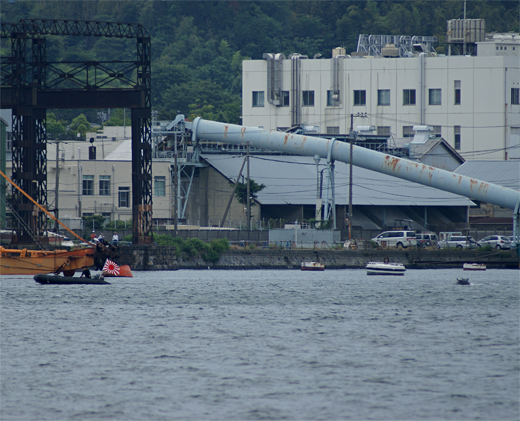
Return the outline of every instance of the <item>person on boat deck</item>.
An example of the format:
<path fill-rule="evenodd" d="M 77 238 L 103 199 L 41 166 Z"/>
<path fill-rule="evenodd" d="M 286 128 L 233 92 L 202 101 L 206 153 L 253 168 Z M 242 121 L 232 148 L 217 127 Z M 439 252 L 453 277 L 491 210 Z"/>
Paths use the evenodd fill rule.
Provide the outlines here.
<path fill-rule="evenodd" d="M 114 232 L 113 236 L 112 237 L 112 243 L 113 245 L 117 245 L 117 244 L 119 240 L 119 236 L 118 236 L 117 232 Z"/>
<path fill-rule="evenodd" d="M 84 269 L 80 277 L 91 278 L 91 273 L 89 269 L 87 268 L 89 267 L 84 267 Z"/>
<path fill-rule="evenodd" d="M 91 236 L 91 240 L 94 240 L 96 238 L 95 229 L 93 229 L 90 238 Z"/>

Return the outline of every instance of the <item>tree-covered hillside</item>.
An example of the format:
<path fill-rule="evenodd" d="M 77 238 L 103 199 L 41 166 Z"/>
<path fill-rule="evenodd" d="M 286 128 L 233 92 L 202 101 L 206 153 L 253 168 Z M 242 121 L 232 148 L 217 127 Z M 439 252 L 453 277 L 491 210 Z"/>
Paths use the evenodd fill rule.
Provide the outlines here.
<path fill-rule="evenodd" d="M 318 53 L 330 58 L 333 47 L 344 46 L 348 52 L 355 51 L 359 34 L 388 34 L 434 36 L 439 37 L 438 52 L 445 52 L 446 21 L 463 17 L 464 1 L 255 1 L 136 1 L 90 0 L 58 1 L 42 0 L 20 1 L 2 1 L 0 19 L 4 22 L 16 22 L 23 19 L 99 20 L 142 24 L 152 36 L 152 94 L 153 108 L 159 112 L 159 119 L 171 119 L 179 111 L 190 117 L 200 115 L 205 118 L 240 124 L 241 88 L 241 62 L 247 58 L 260 59 L 265 52 L 289 54 L 297 52 L 311 57 Z M 127 40 L 86 37 L 49 37 L 47 54 L 50 61 L 71 60 L 107 60 L 130 59 L 135 50 L 135 45 Z M 466 15 L 468 19 L 485 19 L 486 32 L 519 31 L 519 1 L 468 1 Z M 79 114 L 78 110 L 61 110 L 56 117 L 67 125 Z M 95 110 L 81 110 L 90 122 L 97 122 Z M 9 55 L 9 47 L 4 40 L 2 44 L 2 56 Z"/>

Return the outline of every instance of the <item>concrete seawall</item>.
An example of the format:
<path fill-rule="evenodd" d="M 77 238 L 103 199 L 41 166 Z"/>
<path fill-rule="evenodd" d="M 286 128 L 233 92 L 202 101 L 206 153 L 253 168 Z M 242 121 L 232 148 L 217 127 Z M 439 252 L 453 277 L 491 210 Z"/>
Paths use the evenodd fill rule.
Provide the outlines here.
<path fill-rule="evenodd" d="M 302 261 L 319 261 L 329 269 L 364 268 L 369 261 L 382 261 L 386 256 L 392 262 L 404 264 L 408 269 L 461 268 L 463 263 L 485 263 L 488 268 L 519 268 L 519 260 L 514 251 L 438 250 L 361 250 L 357 251 L 335 250 L 264 250 L 257 249 L 229 250 L 221 254 L 220 258 L 216 264 L 203 260 L 200 256 L 190 257 L 185 254 L 180 256 L 176 255 L 175 247 L 139 245 L 121 246 L 119 263 L 129 265 L 134 270 L 165 270 L 188 269 L 255 269 L 299 269 Z"/>

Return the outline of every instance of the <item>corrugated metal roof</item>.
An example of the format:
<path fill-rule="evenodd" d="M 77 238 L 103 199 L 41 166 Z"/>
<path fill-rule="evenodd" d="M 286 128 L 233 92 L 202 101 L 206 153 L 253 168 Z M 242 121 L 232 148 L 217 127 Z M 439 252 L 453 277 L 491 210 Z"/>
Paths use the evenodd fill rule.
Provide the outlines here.
<path fill-rule="evenodd" d="M 483 181 L 520 191 L 520 161 L 510 161 L 467 161 L 454 171 L 455 173 L 471 177 Z"/>
<path fill-rule="evenodd" d="M 314 205 L 316 201 L 317 178 L 315 162 L 312 157 L 286 156 L 265 156 L 253 155 L 250 159 L 250 176 L 257 184 L 265 184 L 266 188 L 257 194 L 259 203 L 266 205 L 280 205 L 284 204 L 305 205 Z M 358 167 L 353 167 L 353 205 L 405 206 L 469 206 L 474 204 L 468 199 L 461 196 Z M 216 155 L 204 154 L 203 158 L 212 166 L 230 180 L 235 181 L 243 161 L 244 156 L 228 155 Z M 348 164 L 335 161 L 335 177 L 336 205 L 348 205 L 349 187 L 349 169 Z M 326 160 L 321 159 L 319 168 L 321 172 L 326 166 Z M 323 200 L 325 198 L 325 189 L 326 181 L 324 176 Z M 242 175 L 246 176 L 245 166 Z"/>

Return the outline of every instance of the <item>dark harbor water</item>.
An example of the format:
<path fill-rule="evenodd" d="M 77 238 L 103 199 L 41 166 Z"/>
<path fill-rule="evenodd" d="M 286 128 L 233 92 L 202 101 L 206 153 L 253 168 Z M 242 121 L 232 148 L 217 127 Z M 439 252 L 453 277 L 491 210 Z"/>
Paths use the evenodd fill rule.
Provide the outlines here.
<path fill-rule="evenodd" d="M 520 270 L 490 270 L 470 273 L 459 270 L 408 270 L 403 277 L 369 277 L 364 270 L 341 270 L 320 272 L 282 271 L 192 271 L 136 272 L 133 279 L 114 278 L 111 285 L 38 285 L 31 276 L 1 277 L 0 419 L 4 421 L 25 420 L 247 420 L 269 419 L 312 420 L 444 420 L 448 419 L 519 420 L 519 294 Z M 471 286 L 455 285 L 457 276 L 469 276 Z"/>

